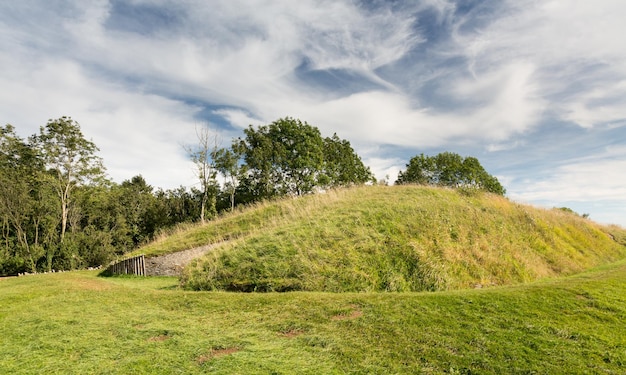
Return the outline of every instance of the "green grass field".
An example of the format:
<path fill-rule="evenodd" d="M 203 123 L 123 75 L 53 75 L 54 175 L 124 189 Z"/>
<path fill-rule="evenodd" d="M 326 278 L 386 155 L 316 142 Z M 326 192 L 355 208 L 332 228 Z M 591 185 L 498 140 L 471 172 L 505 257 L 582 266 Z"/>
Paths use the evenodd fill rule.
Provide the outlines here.
<path fill-rule="evenodd" d="M 626 374 L 626 232 L 623 228 L 600 226 L 563 210 L 544 210 L 516 204 L 501 197 L 429 188 L 407 187 L 367 187 L 260 204 L 220 218 L 206 225 L 181 227 L 136 252 L 157 255 L 225 240 L 224 245 L 188 268 L 182 278 L 101 277 L 95 270 L 0 279 L 0 374 L 519 374 Z M 297 282 L 304 286 L 332 285 L 324 291 L 294 291 L 283 293 L 237 293 L 221 291 L 192 291 L 188 288 L 224 289 L 234 284 L 268 286 L 267 282 Z"/>
<path fill-rule="evenodd" d="M 39 275 L 0 280 L 0 372 L 8 374 L 201 374 L 412 374 L 416 373 L 541 374 L 584 373 L 623 374 L 626 369 L 626 263 L 622 261 L 577 275 L 515 286 L 428 293 L 328 293 L 306 292 L 251 294 L 216 292 L 191 292 L 178 289 L 176 278 L 102 278 L 94 271 Z"/>

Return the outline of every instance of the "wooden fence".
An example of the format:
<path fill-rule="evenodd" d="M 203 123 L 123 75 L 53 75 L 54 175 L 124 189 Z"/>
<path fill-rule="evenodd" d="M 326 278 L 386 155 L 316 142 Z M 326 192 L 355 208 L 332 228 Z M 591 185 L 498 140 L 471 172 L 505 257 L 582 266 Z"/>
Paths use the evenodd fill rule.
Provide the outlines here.
<path fill-rule="evenodd" d="M 146 271 L 144 255 L 140 255 L 135 257 L 126 259 L 113 264 L 108 267 L 107 272 L 114 275 L 124 274 L 128 274 L 142 276 L 146 276 Z"/>

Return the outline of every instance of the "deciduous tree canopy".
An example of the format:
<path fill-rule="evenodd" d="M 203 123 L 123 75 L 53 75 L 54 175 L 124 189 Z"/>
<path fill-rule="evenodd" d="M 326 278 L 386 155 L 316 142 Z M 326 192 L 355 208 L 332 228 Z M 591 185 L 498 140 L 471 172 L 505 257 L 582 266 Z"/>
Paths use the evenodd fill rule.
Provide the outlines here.
<path fill-rule="evenodd" d="M 59 199 L 61 207 L 61 230 L 60 237 L 62 243 L 66 231 L 73 190 L 82 183 L 89 182 L 104 176 L 102 161 L 96 154 L 98 148 L 94 143 L 86 139 L 81 132 L 80 125 L 69 117 L 62 117 L 56 120 L 49 120 L 46 126 L 40 128 L 40 134 L 34 138 L 40 150 L 40 154 L 49 172 Z"/>
<path fill-rule="evenodd" d="M 432 157 L 421 154 L 412 158 L 407 166 L 406 170 L 399 173 L 396 184 L 408 184 L 412 183 L 417 184 L 441 186 L 456 188 L 471 188 L 483 190 L 500 195 L 504 195 L 506 191 L 495 177 L 486 172 L 477 159 L 473 157 L 468 157 L 464 158 L 457 154 L 449 152 L 444 152 Z"/>
<path fill-rule="evenodd" d="M 322 138 L 319 129 L 299 120 L 287 117 L 256 129 L 251 126 L 244 131 L 247 137 L 238 140 L 243 156 L 247 172 L 243 179 L 243 185 L 254 199 L 260 199 L 283 195 L 301 195 L 313 192 L 317 188 L 325 188 L 360 184 L 373 180 L 373 175 L 356 154 L 348 141 L 342 140 L 335 135 L 331 138 Z"/>

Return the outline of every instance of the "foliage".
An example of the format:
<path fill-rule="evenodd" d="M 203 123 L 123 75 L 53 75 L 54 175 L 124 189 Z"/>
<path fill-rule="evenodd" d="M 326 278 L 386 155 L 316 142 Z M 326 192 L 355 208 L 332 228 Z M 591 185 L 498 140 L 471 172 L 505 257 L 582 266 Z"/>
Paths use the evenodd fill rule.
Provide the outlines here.
<path fill-rule="evenodd" d="M 344 187 L 359 185 L 369 182 L 375 182 L 375 178 L 369 168 L 364 165 L 361 159 L 356 153 L 347 140 L 342 140 L 335 133 L 332 137 L 324 139 L 324 156 L 325 160 L 324 173 L 328 180 L 326 186 L 331 188 Z"/>
<path fill-rule="evenodd" d="M 84 183 L 88 183 L 103 177 L 104 173 L 101 159 L 94 154 L 99 150 L 94 143 L 85 139 L 80 129 L 80 125 L 69 117 L 62 117 L 56 120 L 49 120 L 46 126 L 40 128 L 40 134 L 34 138 L 43 161 L 50 175 L 52 183 L 59 198 L 61 210 L 61 222 L 60 241 L 63 242 L 68 223 L 68 218 L 71 208 L 73 190 Z"/>
<path fill-rule="evenodd" d="M 205 223 L 205 218 L 213 218 L 217 212 L 216 209 L 216 200 L 218 185 L 216 178 L 218 170 L 216 163 L 216 159 L 219 148 L 219 141 L 217 133 L 212 132 L 207 125 L 196 129 L 196 133 L 198 142 L 196 146 L 186 146 L 185 149 L 197 168 L 197 176 L 200 184 L 201 192 L 201 200 L 200 219 L 201 223 Z"/>
<path fill-rule="evenodd" d="M 299 120 L 287 117 L 256 129 L 251 126 L 245 130 L 246 139 L 239 139 L 239 148 L 243 155 L 246 167 L 246 173 L 242 180 L 244 191 L 242 195 L 247 196 L 249 201 L 254 201 L 287 195 L 297 196 L 308 194 L 318 189 L 364 183 L 373 180 L 371 172 L 365 167 L 348 142 L 340 139 L 335 135 L 331 138 L 323 139 L 319 129 Z"/>
<path fill-rule="evenodd" d="M 317 128 L 290 118 L 281 119 L 265 127 L 246 129 L 246 139 L 235 139 L 230 148 L 219 148 L 217 134 L 204 127 L 198 130 L 198 145 L 184 147 L 198 168 L 199 188 L 154 189 L 140 174 L 118 184 L 105 179 L 103 160 L 97 155 L 98 147 L 83 135 L 79 123 L 68 116 L 47 122 L 38 133 L 25 140 L 19 137 L 11 124 L 0 128 L 0 236 L 2 243 L 0 254 L 0 275 L 14 275 L 19 273 L 64 270 L 103 265 L 151 240 L 165 229 L 198 220 L 213 219 L 219 209 L 234 211 L 236 205 L 286 195 L 303 195 L 319 189 L 360 184 L 372 179 L 370 170 L 365 167 L 348 142 L 337 137 L 323 139 Z M 219 172 L 226 183 L 221 187 L 216 179 Z"/>
<path fill-rule="evenodd" d="M 10 124 L 0 128 L 0 213 L 3 225 L 3 250 L 5 263 L 3 267 L 7 271 L 16 271 L 23 272 L 27 270 L 34 272 L 37 268 L 37 261 L 43 254 L 40 242 L 46 237 L 48 228 L 45 224 L 50 221 L 40 214 L 39 210 L 46 201 L 43 196 L 47 192 L 42 183 L 44 172 L 43 163 L 39 157 L 36 149 L 17 136 L 14 129 Z M 11 258 L 21 258 L 21 261 L 11 261 Z M 37 186 L 41 189 L 31 189 Z"/>
<path fill-rule="evenodd" d="M 78 123 L 67 117 L 50 121 L 39 133 L 25 140 L 17 135 L 13 126 L 9 125 L 0 128 L 0 275 L 15 275 L 19 273 L 64 270 L 105 265 L 112 259 L 148 241 L 162 228 L 198 219 L 201 192 L 182 188 L 169 191 L 154 191 L 141 176 L 136 176 L 120 185 L 104 180 L 101 159 L 95 155 L 97 146 L 83 137 Z"/>
<path fill-rule="evenodd" d="M 622 374 L 626 366 L 626 298 L 626 264 L 622 262 L 574 276 L 518 286 L 431 293 L 320 293 L 304 292 L 257 294 L 182 291 L 176 289 L 177 280 L 173 278 L 97 278 L 96 273 L 85 271 L 24 277 L 0 280 L 0 368 L 10 374 L 69 373 L 149 374 L 153 373 L 218 374 L 288 373 L 309 374 L 417 374 L 468 373 L 491 374 L 569 374 L 592 373 Z"/>
<path fill-rule="evenodd" d="M 248 170 L 246 178 L 246 183 L 254 195 L 264 198 L 289 194 L 294 195 L 300 195 L 312 192 L 313 188 L 318 185 L 324 160 L 323 149 L 323 141 L 318 129 L 299 120 L 285 118 L 255 129 L 251 126 L 243 131 L 247 138 L 240 140 L 241 147 Z"/>
<path fill-rule="evenodd" d="M 244 174 L 246 170 L 246 167 L 239 164 L 242 154 L 240 148 L 236 142 L 231 149 L 222 148 L 217 150 L 215 154 L 215 160 L 216 168 L 226 181 L 225 188 L 224 190 L 228 192 L 230 203 L 230 208 L 231 212 L 234 211 L 235 205 L 235 196 L 237 188 L 239 185 L 240 176 Z"/>
<path fill-rule="evenodd" d="M 564 212 L 575 215 L 578 215 L 575 211 L 568 207 L 560 207 L 558 208 L 554 208 Z M 585 214 L 579 215 L 583 218 L 588 219 L 590 215 L 587 213 L 583 213 Z"/>
<path fill-rule="evenodd" d="M 426 156 L 423 154 L 411 158 L 406 170 L 399 173 L 396 184 L 418 184 L 470 189 L 478 189 L 501 195 L 504 195 L 506 191 L 495 177 L 487 173 L 476 158 L 472 157 L 468 157 L 464 158 L 457 154 L 448 152 L 444 152 L 432 157 Z"/>

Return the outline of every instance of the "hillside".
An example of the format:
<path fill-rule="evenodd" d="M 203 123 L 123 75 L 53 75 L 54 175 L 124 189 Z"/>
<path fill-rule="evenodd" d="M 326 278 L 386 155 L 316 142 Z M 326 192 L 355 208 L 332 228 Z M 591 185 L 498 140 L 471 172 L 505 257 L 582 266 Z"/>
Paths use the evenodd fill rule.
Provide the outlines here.
<path fill-rule="evenodd" d="M 181 283 L 191 289 L 258 291 L 308 290 L 313 291 L 412 291 L 457 289 L 519 283 L 550 277 L 572 274 L 625 257 L 625 247 L 614 239 L 624 238 L 624 230 L 617 227 L 604 227 L 562 210 L 548 210 L 517 204 L 496 195 L 417 186 L 376 186 L 348 189 L 261 204 L 207 224 L 180 231 L 138 250 L 147 254 L 159 254 L 229 240 L 186 268 Z"/>

